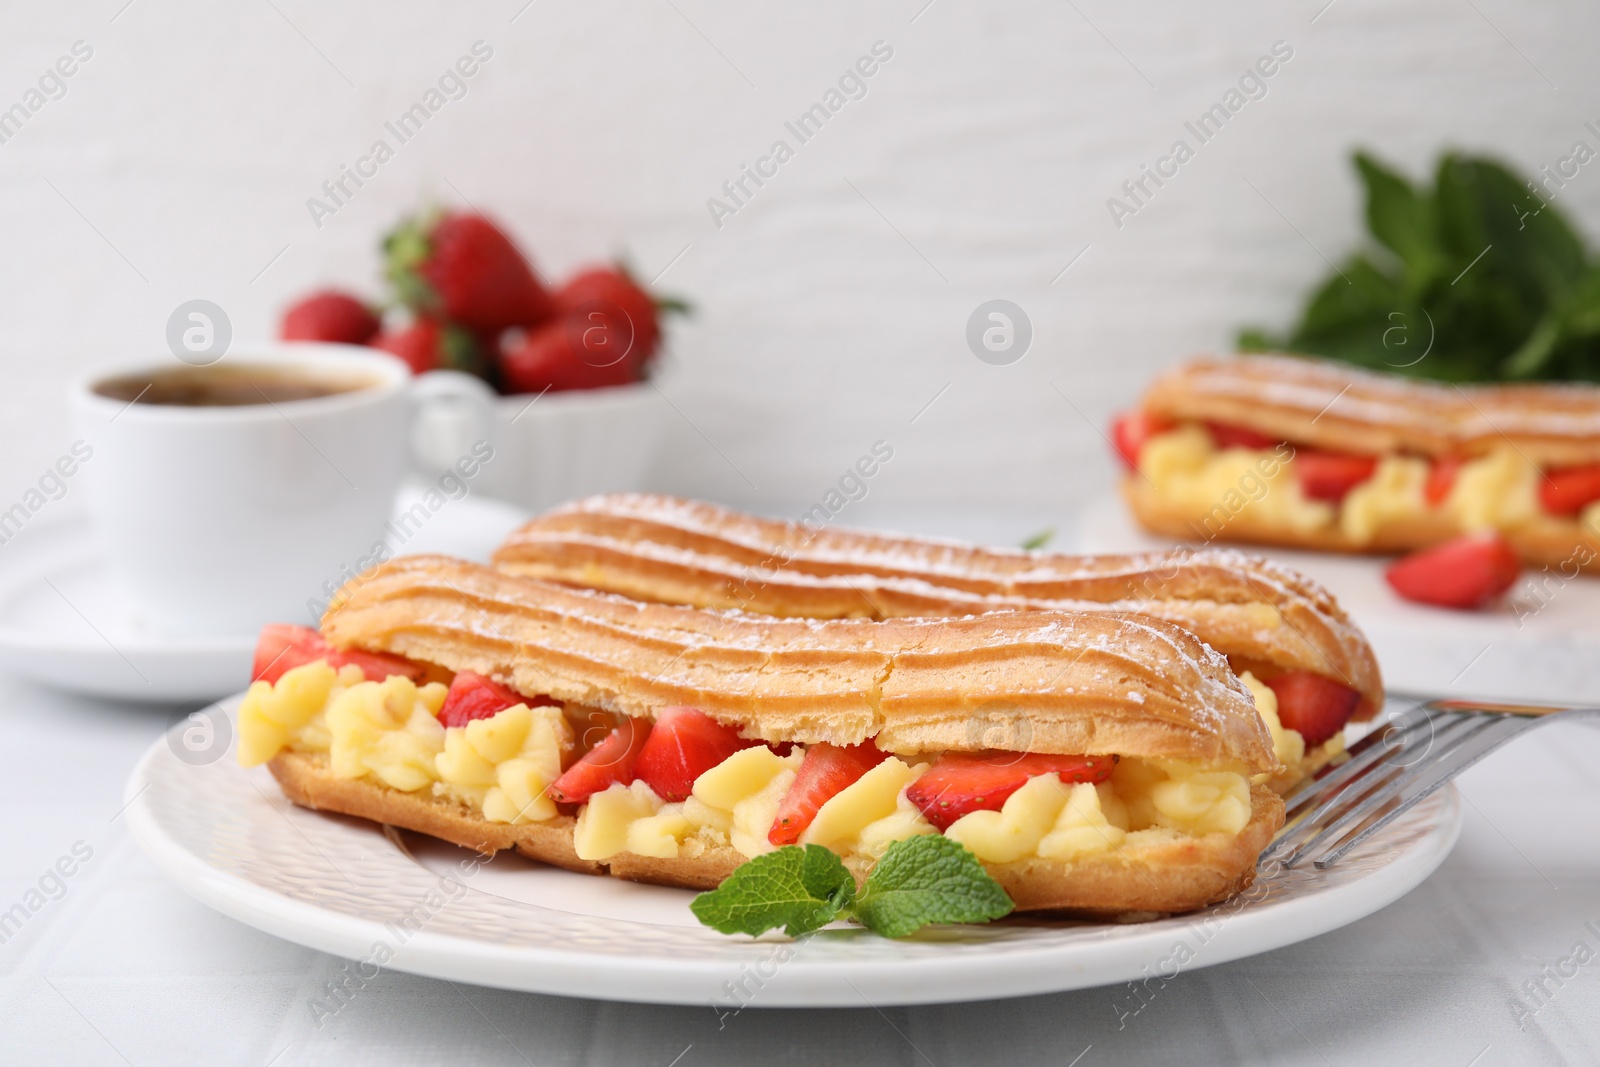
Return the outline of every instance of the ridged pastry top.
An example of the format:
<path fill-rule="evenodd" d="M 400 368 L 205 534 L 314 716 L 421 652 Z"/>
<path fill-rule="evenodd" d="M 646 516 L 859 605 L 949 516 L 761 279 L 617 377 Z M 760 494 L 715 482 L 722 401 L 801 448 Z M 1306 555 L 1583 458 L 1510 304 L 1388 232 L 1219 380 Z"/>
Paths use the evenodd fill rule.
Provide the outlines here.
<path fill-rule="evenodd" d="M 1469 385 L 1423 381 L 1360 369 L 1341 363 L 1290 356 L 1239 356 L 1195 358 L 1155 379 L 1143 399 L 1144 410 L 1169 417 L 1233 423 L 1299 443 L 1366 455 L 1405 451 L 1433 456 L 1477 456 L 1508 440 L 1535 463 L 1560 466 L 1600 462 L 1600 386 L 1564 383 Z"/>
<path fill-rule="evenodd" d="M 1181 759 L 1254 773 L 1275 769 L 1272 743 L 1248 692 L 1221 657 L 1179 626 L 1144 617 L 1106 612 L 1005 612 L 962 618 L 800 620 L 646 603 L 508 574 L 448 557 L 420 556 L 393 560 L 348 583 L 322 621 L 323 634 L 337 647 L 392 652 L 455 670 L 469 669 L 498 679 L 529 695 L 543 694 L 632 716 L 650 716 L 665 706 L 692 705 L 763 740 L 854 744 L 873 736 L 885 750 L 906 753 L 987 748 Z"/>
<path fill-rule="evenodd" d="M 1225 549 L 1181 549 L 1141 554 L 1084 556 L 987 548 L 948 541 L 827 528 L 755 517 L 702 502 L 646 494 L 613 494 L 580 500 L 537 517 L 509 536 L 493 556 L 496 566 L 511 573 L 601 589 L 643 600 L 745 610 L 783 617 L 880 619 L 1026 609 L 1135 612 L 1177 622 L 1243 666 L 1265 673 L 1303 669 L 1326 676 L 1363 693 L 1357 718 L 1369 718 L 1383 705 L 1382 685 L 1374 654 L 1364 637 L 1326 590 L 1300 574 L 1256 556 Z"/>

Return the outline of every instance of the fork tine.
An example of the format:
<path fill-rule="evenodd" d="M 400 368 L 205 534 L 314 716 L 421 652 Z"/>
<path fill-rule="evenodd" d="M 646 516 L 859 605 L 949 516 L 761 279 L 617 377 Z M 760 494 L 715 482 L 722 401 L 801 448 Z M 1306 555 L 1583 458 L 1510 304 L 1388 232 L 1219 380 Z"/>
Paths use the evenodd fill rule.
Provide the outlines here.
<path fill-rule="evenodd" d="M 1419 763 L 1367 795 L 1324 827 L 1283 862 L 1287 868 L 1324 842 L 1337 841 L 1347 828 L 1356 826 L 1398 796 L 1414 782 L 1422 780 L 1425 784 L 1437 775 L 1441 782 L 1452 775 L 1457 761 L 1463 767 L 1475 761 L 1520 731 L 1526 724 L 1522 719 L 1475 717 L 1470 729 L 1460 734 L 1447 746 L 1431 758 Z"/>
<path fill-rule="evenodd" d="M 1430 772 L 1422 777 L 1416 790 L 1371 824 L 1361 829 L 1348 839 L 1313 862 L 1320 869 L 1326 869 L 1337 863 L 1343 856 L 1419 802 L 1472 766 L 1535 724 L 1526 720 L 1509 718 L 1493 722 L 1491 729 L 1480 732 L 1469 744 L 1461 746 L 1428 765 Z"/>
<path fill-rule="evenodd" d="M 1291 868 L 1314 849 L 1330 841 L 1338 841 L 1341 835 L 1403 790 L 1435 763 L 1493 725 L 1493 721 L 1474 715 L 1459 717 L 1452 716 L 1434 735 L 1416 764 L 1390 760 L 1389 769 L 1395 772 L 1381 777 L 1367 777 L 1349 785 L 1333 800 L 1317 809 L 1302 821 L 1294 838 L 1294 849 L 1281 863 Z"/>
<path fill-rule="evenodd" d="M 1286 818 L 1292 819 L 1297 812 L 1313 801 L 1327 796 L 1333 788 L 1357 776 L 1404 745 L 1407 735 L 1426 719 L 1402 724 L 1391 724 L 1368 733 L 1347 750 L 1349 761 L 1332 768 L 1319 778 L 1310 779 L 1286 799 Z"/>
<path fill-rule="evenodd" d="M 1473 716 L 1452 716 L 1447 723 L 1436 731 L 1428 743 L 1424 759 L 1413 765 L 1400 764 L 1395 772 L 1376 780 L 1369 776 L 1351 783 L 1326 803 L 1317 807 L 1299 823 L 1292 838 L 1297 842 L 1293 852 L 1282 861 L 1282 866 L 1291 867 L 1309 851 L 1338 834 L 1346 827 L 1369 814 L 1422 774 L 1431 766 L 1480 732 L 1493 726 L 1496 720 Z M 1352 803 L 1330 819 L 1326 818 L 1349 797 Z M 1403 752 L 1419 746 L 1410 744 Z M 1392 760 L 1388 770 L 1396 767 Z M 1291 835 L 1285 835 L 1286 845 Z"/>
<path fill-rule="evenodd" d="M 1402 726 L 1373 731 L 1349 748 L 1350 760 L 1295 791 L 1286 802 L 1289 823 L 1258 859 L 1258 868 L 1283 849 L 1294 847 L 1280 865 L 1289 868 L 1324 842 L 1330 845 L 1314 862 L 1321 871 L 1332 867 L 1349 853 L 1468 768 L 1522 733 L 1555 720 L 1600 726 L 1600 706 L 1545 707 L 1441 699 L 1415 708 L 1425 717 Z M 1425 721 L 1428 731 L 1418 729 Z"/>
<path fill-rule="evenodd" d="M 1435 744 L 1452 740 L 1470 725 L 1474 717 L 1450 714 L 1437 716 L 1426 721 L 1431 725 L 1441 719 L 1443 724 L 1426 731 L 1414 729 L 1403 732 L 1398 744 L 1393 747 L 1379 745 L 1364 752 L 1355 771 L 1345 773 L 1345 767 L 1341 767 L 1313 785 L 1307 794 L 1296 797 L 1296 809 L 1312 804 L 1310 809 L 1302 813 L 1297 810 L 1295 819 L 1261 855 L 1262 862 L 1318 831 L 1327 814 L 1347 803 L 1354 803 L 1366 794 L 1405 773 L 1411 757 L 1420 747 L 1425 752 Z"/>

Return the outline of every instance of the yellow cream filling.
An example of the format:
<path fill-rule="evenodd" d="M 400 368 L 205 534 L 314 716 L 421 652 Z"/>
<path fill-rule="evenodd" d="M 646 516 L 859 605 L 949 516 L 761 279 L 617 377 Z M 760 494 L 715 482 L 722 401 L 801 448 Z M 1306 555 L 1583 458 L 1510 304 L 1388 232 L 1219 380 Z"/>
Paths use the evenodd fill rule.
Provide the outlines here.
<path fill-rule="evenodd" d="M 572 747 L 572 732 L 559 708 L 518 704 L 485 719 L 471 721 L 464 727 L 444 729 L 443 749 L 435 760 L 438 783 L 434 792 L 478 805 L 488 821 L 515 824 L 546 820 L 557 815 L 557 807 L 545 791 L 561 774 L 564 753 Z"/>
<path fill-rule="evenodd" d="M 1162 500 L 1191 518 L 1201 533 L 1216 536 L 1242 514 L 1279 528 L 1309 533 L 1336 525 L 1355 544 L 1369 544 L 1384 527 L 1444 512 L 1465 531 L 1506 530 L 1551 517 L 1542 512 L 1538 499 L 1539 469 L 1508 444 L 1461 465 L 1448 497 L 1436 508 L 1428 504 L 1424 492 L 1429 469 L 1428 460 L 1397 454 L 1381 457 L 1372 477 L 1354 488 L 1339 505 L 1307 499 L 1293 475 L 1292 451 L 1285 446 L 1275 450 L 1217 448 L 1207 430 L 1192 422 L 1151 438 L 1140 451 L 1139 470 Z M 1600 531 L 1600 505 L 1591 505 L 1580 520 Z"/>
<path fill-rule="evenodd" d="M 348 666 L 336 673 L 324 660 L 287 670 L 277 683 L 253 682 L 240 708 L 238 759 L 244 767 L 265 763 L 285 749 L 327 754 L 333 774 L 346 778 L 371 777 L 396 790 L 448 796 L 479 809 L 488 821 L 519 824 L 552 818 L 558 811 L 545 791 L 561 772 L 564 754 L 572 748 L 571 729 L 558 708 L 520 704 L 462 727 L 445 728 L 436 717 L 449 690 L 439 682 L 419 686 L 399 674 L 378 682 L 364 681 L 358 667 Z"/>
<path fill-rule="evenodd" d="M 1306 747 L 1302 735 L 1297 731 L 1283 727 L 1278 714 L 1278 705 L 1275 692 L 1255 677 L 1252 672 L 1245 671 L 1239 677 L 1252 694 L 1257 710 L 1272 736 L 1274 752 L 1280 762 L 1291 768 L 1299 764 L 1305 756 Z"/>
<path fill-rule="evenodd" d="M 322 715 L 331 698 L 364 680 L 360 667 L 347 666 L 336 672 L 326 661 L 319 661 L 286 671 L 276 684 L 260 681 L 251 684 L 241 704 L 237 718 L 239 735 L 237 758 L 241 765 L 248 767 L 265 763 L 293 743 L 299 751 L 327 752 L 330 742 Z"/>
<path fill-rule="evenodd" d="M 915 806 L 903 798 L 905 789 L 929 767 L 924 763 L 912 765 L 892 755 L 824 803 L 800 838 L 801 844 L 818 844 L 841 852 L 880 856 L 893 841 L 937 831 Z"/>
<path fill-rule="evenodd" d="M 1466 463 L 1460 469 L 1443 506 L 1466 531 L 1473 532 L 1494 529 L 1510 529 L 1538 519 L 1543 513 L 1538 499 L 1539 469 L 1509 445 L 1501 445 L 1488 455 Z"/>
<path fill-rule="evenodd" d="M 1207 430 L 1196 424 L 1188 424 L 1150 439 L 1139 452 L 1139 469 L 1161 498 L 1203 525 L 1209 522 L 1212 537 L 1244 513 L 1276 526 L 1307 532 L 1325 527 L 1334 520 L 1334 508 L 1328 503 L 1306 499 L 1290 468 L 1292 452 L 1286 447 L 1279 452 L 1233 447 L 1217 450 Z"/>
<path fill-rule="evenodd" d="M 1425 490 L 1430 464 L 1419 457 L 1391 455 L 1380 459 L 1372 477 L 1355 487 L 1346 495 L 1339 509 L 1339 523 L 1342 533 L 1356 544 L 1370 543 L 1381 528 L 1392 523 L 1407 521 L 1428 511 Z"/>
<path fill-rule="evenodd" d="M 335 774 L 348 778 L 370 777 L 394 789 L 450 797 L 479 809 L 489 821 L 520 824 L 553 818 L 558 810 L 546 793 L 573 746 L 571 728 L 558 708 L 521 704 L 458 728 L 445 728 L 436 718 L 448 690 L 437 682 L 419 687 L 402 675 L 368 683 L 354 666 L 337 672 L 322 661 L 288 670 L 276 685 L 254 683 L 239 710 L 239 761 L 246 767 L 266 762 L 283 750 L 325 753 Z M 1250 819 L 1249 783 L 1242 774 L 1198 769 L 1187 764 L 1123 759 L 1108 783 L 1067 785 L 1054 774 L 1033 777 L 998 810 L 968 813 L 945 832 L 988 862 L 1008 862 L 1032 856 L 1066 860 L 1157 835 L 1238 833 Z M 804 758 L 799 747 L 784 757 L 761 745 L 737 752 L 697 778 L 687 800 L 667 804 L 643 782 L 613 785 L 578 808 L 574 839 L 576 854 L 584 860 L 603 860 L 622 852 L 668 859 L 727 844 L 748 857 L 774 850 L 767 834 Z M 906 797 L 906 788 L 930 767 L 891 756 L 823 804 L 799 840 L 844 854 L 879 858 L 893 841 L 938 831 Z M 1246 675 L 1261 708 L 1276 708 L 1270 690 Z M 1292 750 L 1299 736 L 1276 726 L 1276 712 L 1268 711 L 1275 738 Z"/>

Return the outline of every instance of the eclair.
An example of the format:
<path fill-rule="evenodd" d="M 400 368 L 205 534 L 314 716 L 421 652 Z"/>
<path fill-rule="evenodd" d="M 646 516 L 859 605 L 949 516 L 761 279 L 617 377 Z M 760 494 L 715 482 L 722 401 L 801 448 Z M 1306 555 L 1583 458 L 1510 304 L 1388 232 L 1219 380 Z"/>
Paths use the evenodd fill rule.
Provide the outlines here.
<path fill-rule="evenodd" d="M 746 611 L 781 617 L 885 619 L 1025 610 L 1134 612 L 1179 624 L 1222 653 L 1255 694 L 1285 770 L 1272 782 L 1284 792 L 1342 753 L 1345 722 L 1370 719 L 1383 704 L 1382 680 L 1371 645 L 1326 590 L 1288 568 L 1226 548 L 1093 557 L 987 548 L 955 542 L 872 533 L 760 518 L 705 503 L 655 495 L 615 494 L 581 500 L 538 516 L 510 535 L 492 557 L 502 571 L 622 594 L 637 600 Z"/>
<path fill-rule="evenodd" d="M 1197 358 L 1155 379 L 1135 412 L 1118 419 L 1114 441 L 1129 469 L 1122 488 L 1137 521 L 1153 532 L 1188 541 L 1250 542 L 1336 552 L 1387 553 L 1426 548 L 1465 534 L 1496 531 L 1530 564 L 1600 573 L 1600 387 L 1576 384 L 1457 385 L 1422 381 L 1288 355 Z"/>
<path fill-rule="evenodd" d="M 1281 768 L 1250 691 L 1221 656 L 1177 624 L 1119 612 L 997 612 L 960 618 L 792 620 L 630 600 L 436 556 L 387 562 L 344 587 L 316 631 L 269 626 L 238 715 L 240 763 L 266 764 L 291 802 L 417 831 L 485 852 L 508 849 L 570 870 L 687 888 L 712 888 L 746 860 L 790 843 L 833 849 L 859 879 L 899 839 L 940 832 L 970 849 L 1021 910 L 1132 918 L 1192 910 L 1227 898 L 1251 883 L 1258 855 L 1283 823 L 1283 802 L 1262 782 Z"/>

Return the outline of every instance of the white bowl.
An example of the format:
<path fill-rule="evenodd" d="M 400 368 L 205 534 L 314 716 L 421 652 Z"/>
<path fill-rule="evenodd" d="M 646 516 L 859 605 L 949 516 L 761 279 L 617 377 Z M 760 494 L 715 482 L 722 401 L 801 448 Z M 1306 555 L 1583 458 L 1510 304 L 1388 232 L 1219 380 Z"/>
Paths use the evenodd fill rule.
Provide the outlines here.
<path fill-rule="evenodd" d="M 537 512 L 566 501 L 595 493 L 647 490 L 670 404 L 652 383 L 641 382 L 608 388 L 501 397 L 495 401 L 495 458 L 483 468 L 488 493 Z"/>

